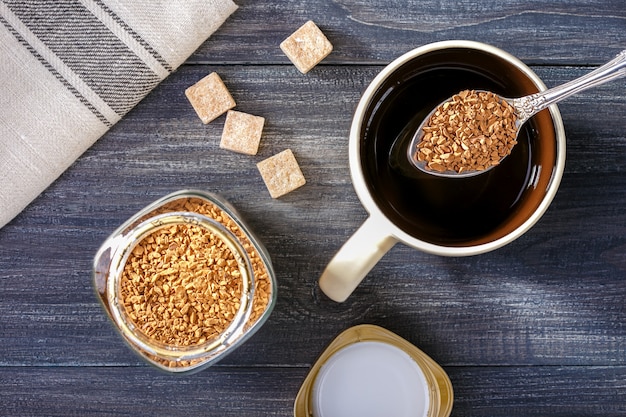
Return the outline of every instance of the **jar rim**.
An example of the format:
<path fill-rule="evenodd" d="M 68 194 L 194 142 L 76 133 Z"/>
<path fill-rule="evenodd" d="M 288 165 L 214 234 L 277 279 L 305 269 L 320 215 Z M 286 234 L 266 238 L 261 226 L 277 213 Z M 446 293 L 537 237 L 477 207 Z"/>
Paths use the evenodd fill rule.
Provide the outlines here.
<path fill-rule="evenodd" d="M 109 276 L 114 279 L 107 280 L 107 296 L 112 318 L 127 341 L 157 358 L 169 361 L 178 361 L 198 359 L 208 354 L 212 354 L 225 349 L 239 338 L 244 331 L 244 327 L 252 312 L 254 291 L 255 287 L 253 270 L 245 250 L 237 237 L 229 230 L 213 218 L 194 212 L 177 211 L 160 214 L 144 220 L 125 235 L 120 237 L 120 241 L 111 257 L 111 262 L 109 268 Z M 241 275 L 242 285 L 239 307 L 233 319 L 225 330 L 216 337 L 201 344 L 186 346 L 169 345 L 149 337 L 134 325 L 126 313 L 121 292 L 121 276 L 130 255 L 137 245 L 147 237 L 161 229 L 169 226 L 183 224 L 197 226 L 206 229 L 222 241 L 231 252 L 237 263 Z"/>

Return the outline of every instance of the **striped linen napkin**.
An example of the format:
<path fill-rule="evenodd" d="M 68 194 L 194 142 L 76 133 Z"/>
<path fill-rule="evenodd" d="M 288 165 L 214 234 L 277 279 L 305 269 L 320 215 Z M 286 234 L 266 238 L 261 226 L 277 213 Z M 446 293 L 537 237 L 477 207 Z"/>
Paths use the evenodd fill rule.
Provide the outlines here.
<path fill-rule="evenodd" d="M 9 222 L 73 163 L 78 157 L 145 96 L 161 81 L 178 68 L 238 7 L 230 0 L 0 0 L 0 228 Z"/>

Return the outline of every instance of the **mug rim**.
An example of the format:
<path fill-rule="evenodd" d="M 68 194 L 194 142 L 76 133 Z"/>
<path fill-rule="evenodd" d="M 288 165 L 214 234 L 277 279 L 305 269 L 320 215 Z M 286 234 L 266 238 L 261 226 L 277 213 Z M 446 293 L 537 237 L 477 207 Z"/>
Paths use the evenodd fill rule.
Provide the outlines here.
<path fill-rule="evenodd" d="M 475 245 L 463 246 L 447 246 L 431 243 L 414 237 L 404 231 L 385 216 L 372 197 L 366 184 L 363 169 L 360 162 L 360 140 L 364 116 L 372 98 L 378 89 L 388 77 L 404 64 L 416 57 L 439 50 L 463 48 L 480 51 L 499 57 L 518 69 L 541 91 L 547 90 L 545 84 L 529 67 L 516 57 L 496 47 L 481 42 L 464 40 L 447 40 L 428 44 L 412 49 L 394 60 L 376 75 L 361 96 L 352 120 L 349 139 L 349 164 L 353 186 L 361 203 L 372 218 L 383 223 L 390 236 L 399 241 L 427 253 L 448 256 L 469 256 L 488 252 L 501 247 L 515 240 L 531 228 L 543 215 L 551 203 L 560 185 L 565 165 L 565 129 L 556 103 L 548 107 L 555 131 L 556 147 L 556 159 L 549 185 L 538 207 L 521 225 L 509 233 L 495 240 Z"/>

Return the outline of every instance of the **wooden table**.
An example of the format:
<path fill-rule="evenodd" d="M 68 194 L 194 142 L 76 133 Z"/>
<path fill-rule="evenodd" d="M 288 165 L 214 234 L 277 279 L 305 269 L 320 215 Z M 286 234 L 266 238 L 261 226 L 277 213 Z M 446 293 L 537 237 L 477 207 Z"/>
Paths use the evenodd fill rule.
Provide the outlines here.
<path fill-rule="evenodd" d="M 561 186 L 552 206 L 534 228 L 512 244 L 488 254 L 465 258 L 442 258 L 396 244 L 345 303 L 334 303 L 320 292 L 316 280 L 331 257 L 366 217 L 349 179 L 348 134 L 353 111 L 365 87 L 386 64 L 412 48 L 443 39 L 470 39 L 492 44 L 520 57 L 551 87 L 582 75 L 626 48 L 626 7 L 623 0 L 529 1 L 501 2 L 301 0 L 285 2 L 239 0 L 240 9 L 180 68 L 104 136 L 32 204 L 0 232 L 0 415 L 85 416 L 91 415 L 244 416 L 290 416 L 299 387 L 318 356 L 338 332 L 360 323 L 381 325 L 414 343 L 445 368 L 456 391 L 452 416 L 626 416 L 626 82 L 622 79 L 559 103 L 567 134 L 567 163 Z M 182 188 L 197 188 L 219 193 L 240 211 L 270 251 L 279 282 L 279 300 L 269 320 L 249 341 L 217 365 L 189 377 L 161 374 L 134 355 L 115 332 L 95 296 L 91 276 L 92 259 L 99 245 L 121 223 L 152 201 Z M 267 118 L 259 155 L 251 157 L 218 149 L 224 117 L 203 126 L 184 96 L 184 89 L 214 70 L 222 76 L 242 111 Z M 316 21 L 334 45 L 334 52 L 308 75 L 301 75 L 277 47 L 281 41 L 308 19 Z M 277 201 L 269 197 L 255 163 L 288 147 L 295 152 L 308 184 Z"/>

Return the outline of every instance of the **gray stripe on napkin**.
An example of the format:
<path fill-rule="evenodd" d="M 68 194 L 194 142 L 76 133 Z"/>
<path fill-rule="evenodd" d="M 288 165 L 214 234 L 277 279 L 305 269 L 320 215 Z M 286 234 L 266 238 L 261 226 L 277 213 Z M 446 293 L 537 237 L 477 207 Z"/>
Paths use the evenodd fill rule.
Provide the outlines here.
<path fill-rule="evenodd" d="M 171 64 L 166 61 L 154 48 L 135 31 L 120 17 L 101 0 L 93 0 L 93 3 L 99 7 L 101 11 L 111 17 L 125 32 L 142 46 L 147 53 L 148 53 L 170 73 L 173 72 L 173 68 Z M 103 20 L 98 10 L 90 9 L 99 19 Z M 83 0 L 88 2 L 90 0 Z"/>
<path fill-rule="evenodd" d="M 111 122 L 88 100 L 66 79 L 40 54 L 36 50 L 36 49 L 25 40 L 12 25 L 11 25 L 0 15 L 0 23 L 6 27 L 7 29 L 18 41 L 22 45 L 58 80 L 86 107 L 104 124 L 108 127 L 112 126 L 114 122 Z"/>
<path fill-rule="evenodd" d="M 20 21 L 53 53 L 120 116 L 124 115 L 161 81 L 160 77 L 156 74 L 132 51 L 84 6 L 77 1 L 67 0 L 56 0 L 53 8 L 46 3 L 34 0 L 4 1 Z"/>

